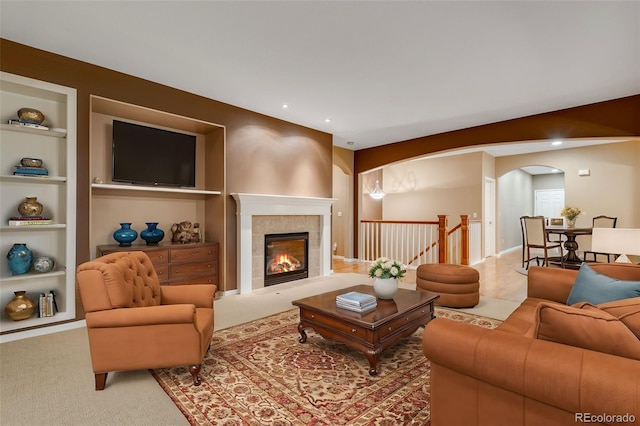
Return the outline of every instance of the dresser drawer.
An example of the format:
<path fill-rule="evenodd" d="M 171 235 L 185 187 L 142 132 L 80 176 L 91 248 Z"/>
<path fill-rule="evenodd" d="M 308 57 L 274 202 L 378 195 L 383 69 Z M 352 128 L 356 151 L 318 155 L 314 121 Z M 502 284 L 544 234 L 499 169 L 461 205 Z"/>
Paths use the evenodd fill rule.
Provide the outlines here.
<path fill-rule="evenodd" d="M 169 284 L 174 285 L 179 285 L 202 284 L 209 284 L 218 285 L 218 277 L 217 273 L 211 273 L 213 274 L 201 275 L 196 277 L 181 279 L 180 278 L 172 280 Z"/>
<path fill-rule="evenodd" d="M 160 265 L 167 264 L 169 260 L 169 249 L 164 249 L 162 250 L 153 250 L 145 252 L 152 262 L 157 269 Z"/>
<path fill-rule="evenodd" d="M 154 268 L 159 278 L 160 283 L 163 283 L 169 280 L 169 268 L 168 264 L 163 264 L 165 265 L 154 265 Z"/>
<path fill-rule="evenodd" d="M 304 309 L 301 312 L 301 319 L 307 320 L 310 323 L 315 323 L 321 326 L 328 327 L 330 330 L 338 332 L 344 335 L 350 336 L 350 338 L 365 341 L 366 339 L 368 330 L 366 328 L 356 325 L 346 323 L 330 316 L 324 315 L 324 314 Z"/>
<path fill-rule="evenodd" d="M 211 261 L 209 262 L 195 262 L 176 264 L 169 264 L 169 277 L 172 281 L 177 278 L 193 276 L 194 275 L 202 275 L 218 273 L 215 262 Z"/>
<path fill-rule="evenodd" d="M 171 253 L 171 261 L 174 262 L 188 261 L 204 259 L 212 259 L 217 258 L 217 245 L 209 245 L 207 246 L 201 246 L 189 248 L 179 248 L 181 249 L 172 248 Z"/>

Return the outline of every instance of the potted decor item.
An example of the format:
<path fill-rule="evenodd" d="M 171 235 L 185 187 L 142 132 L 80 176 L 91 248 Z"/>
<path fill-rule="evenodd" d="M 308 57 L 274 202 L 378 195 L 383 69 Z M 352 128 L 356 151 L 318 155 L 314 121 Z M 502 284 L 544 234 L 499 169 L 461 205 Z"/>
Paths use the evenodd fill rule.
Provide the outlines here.
<path fill-rule="evenodd" d="M 374 278 L 374 291 L 377 297 L 381 299 L 393 299 L 398 289 L 398 280 L 404 276 L 406 270 L 402 264 L 395 260 L 391 260 L 382 256 L 376 260 L 371 266 L 368 273 L 370 277 Z"/>
<path fill-rule="evenodd" d="M 113 234 L 114 239 L 118 242 L 120 247 L 130 247 L 132 242 L 136 239 L 138 235 L 137 231 L 131 228 L 131 223 L 120 223 L 121 228 L 117 229 Z"/>
<path fill-rule="evenodd" d="M 13 275 L 19 275 L 27 273 L 30 269 L 34 258 L 33 254 L 29 248 L 27 247 L 25 243 L 15 243 L 7 254 L 8 264 L 9 268 Z"/>
<path fill-rule="evenodd" d="M 164 237 L 164 230 L 157 228 L 158 222 L 146 222 L 147 228 L 140 233 L 140 237 L 145 241 L 147 245 L 156 246 Z"/>
<path fill-rule="evenodd" d="M 37 197 L 33 196 L 27 196 L 24 202 L 20 203 L 18 207 L 18 211 L 21 216 L 28 217 L 32 217 L 41 216 L 43 209 L 43 205 L 37 201 Z"/>
<path fill-rule="evenodd" d="M 25 291 L 16 291 L 14 293 L 15 297 L 10 301 L 9 301 L 5 307 L 5 312 L 10 319 L 14 321 L 24 320 L 29 318 L 34 312 L 36 308 L 36 303 L 32 300 L 27 297 Z"/>
<path fill-rule="evenodd" d="M 576 207 L 567 206 L 561 210 L 561 216 L 565 217 L 567 221 L 567 227 L 571 228 L 575 227 L 575 223 L 577 218 L 581 213 L 580 209 Z"/>
<path fill-rule="evenodd" d="M 33 271 L 40 273 L 44 273 L 51 272 L 55 266 L 55 262 L 53 258 L 46 256 L 37 256 L 33 261 Z"/>

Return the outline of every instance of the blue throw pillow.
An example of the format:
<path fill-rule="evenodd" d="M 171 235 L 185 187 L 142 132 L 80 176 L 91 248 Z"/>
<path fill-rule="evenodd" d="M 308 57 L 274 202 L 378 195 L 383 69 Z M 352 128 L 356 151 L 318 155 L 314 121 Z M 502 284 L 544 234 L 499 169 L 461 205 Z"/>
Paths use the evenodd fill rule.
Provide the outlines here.
<path fill-rule="evenodd" d="M 567 305 L 572 305 L 579 302 L 588 302 L 595 305 L 612 301 L 625 299 L 640 296 L 640 281 L 629 281 L 621 280 L 603 275 L 593 270 L 587 263 L 583 263 L 580 268 L 577 278 L 567 300 Z"/>

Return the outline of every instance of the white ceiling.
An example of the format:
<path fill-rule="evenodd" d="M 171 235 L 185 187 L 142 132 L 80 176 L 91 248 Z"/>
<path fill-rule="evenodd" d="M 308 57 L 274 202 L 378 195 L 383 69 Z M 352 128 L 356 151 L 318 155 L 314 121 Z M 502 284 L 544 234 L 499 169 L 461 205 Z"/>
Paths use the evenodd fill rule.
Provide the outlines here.
<path fill-rule="evenodd" d="M 0 1 L 0 6 L 0 35 L 4 38 L 116 70 L 333 134 L 335 146 L 358 149 L 640 93 L 640 1 L 303 1 L 124 1 Z"/>

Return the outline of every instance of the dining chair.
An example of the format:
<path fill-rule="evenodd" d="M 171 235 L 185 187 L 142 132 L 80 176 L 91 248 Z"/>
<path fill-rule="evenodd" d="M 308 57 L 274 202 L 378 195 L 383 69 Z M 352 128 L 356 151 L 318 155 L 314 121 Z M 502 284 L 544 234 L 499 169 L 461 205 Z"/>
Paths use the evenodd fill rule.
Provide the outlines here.
<path fill-rule="evenodd" d="M 604 215 L 600 215 L 592 218 L 592 228 L 615 228 L 617 221 L 617 217 L 612 217 Z M 585 262 L 588 261 L 587 256 L 590 255 L 593 257 L 593 262 L 597 262 L 597 255 L 607 256 L 607 263 L 611 263 L 611 255 L 615 259 L 617 255 L 612 253 L 608 253 L 596 252 L 589 250 L 585 250 L 584 254 L 584 258 Z"/>
<path fill-rule="evenodd" d="M 540 256 L 531 257 L 531 249 L 540 249 L 543 253 L 543 266 L 548 266 L 551 258 L 548 251 L 559 248 L 560 252 L 559 260 L 562 268 L 564 268 L 564 255 L 561 242 L 548 240 L 548 236 L 546 231 L 545 220 L 544 216 L 523 216 L 521 219 L 524 226 L 524 234 L 526 241 L 526 258 L 524 261 L 527 271 L 531 261 L 535 258 L 537 266 L 540 266 Z"/>

